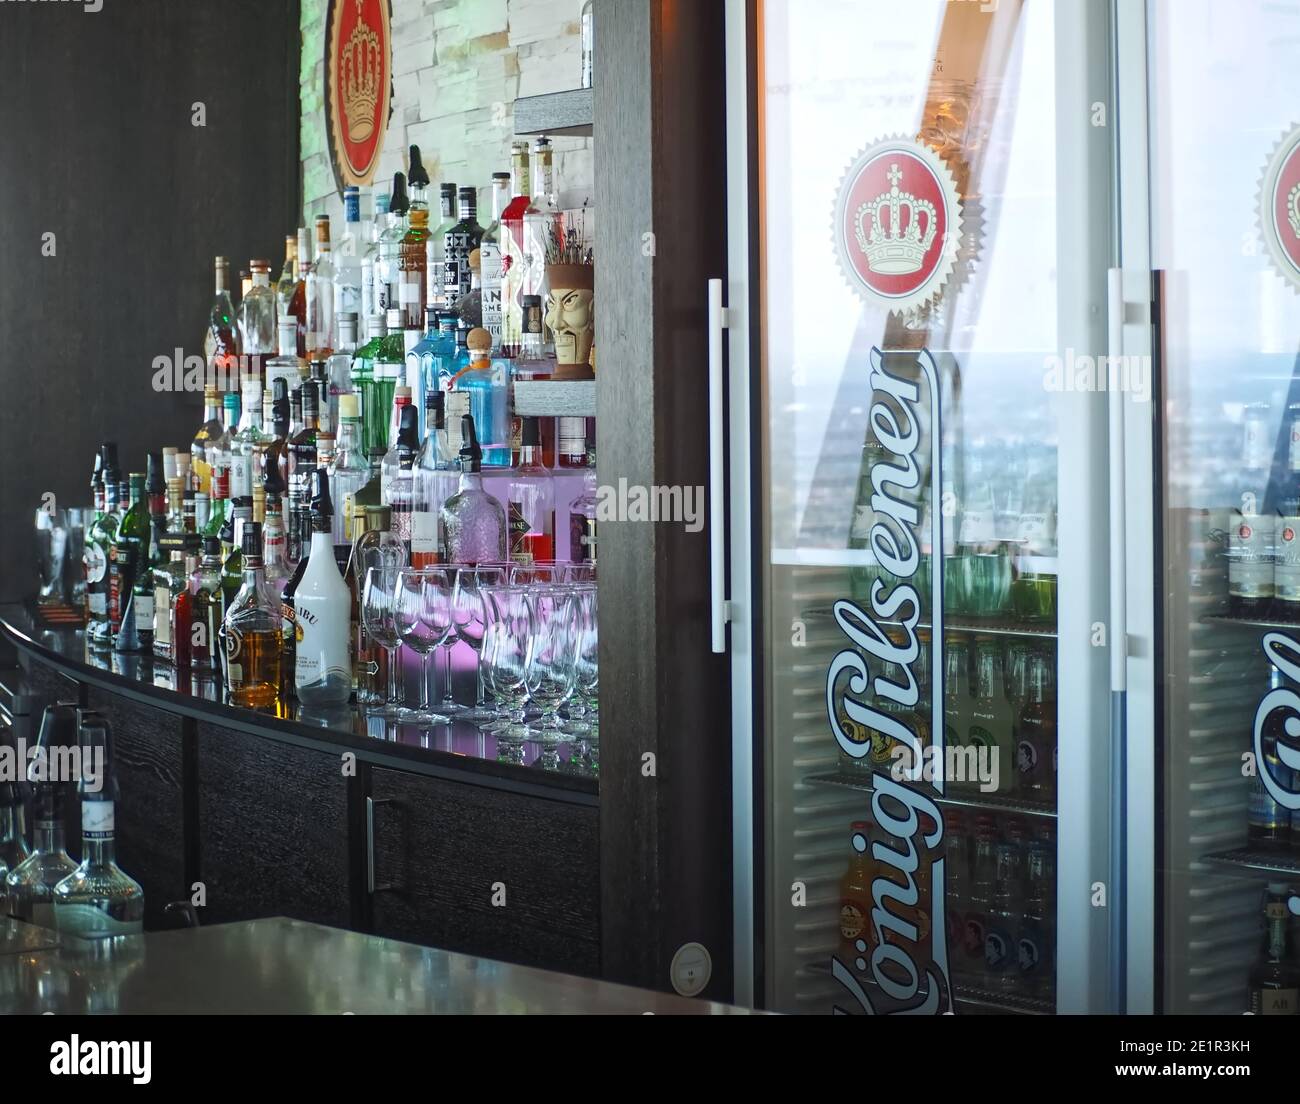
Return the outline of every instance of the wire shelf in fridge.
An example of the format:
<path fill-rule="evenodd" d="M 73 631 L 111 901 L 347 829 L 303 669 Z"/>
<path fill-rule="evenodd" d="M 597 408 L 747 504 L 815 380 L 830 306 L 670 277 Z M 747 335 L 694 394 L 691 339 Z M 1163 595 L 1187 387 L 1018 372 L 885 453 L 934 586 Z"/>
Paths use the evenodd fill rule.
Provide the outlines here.
<path fill-rule="evenodd" d="M 1043 817 L 1055 819 L 1057 814 L 1053 806 L 1045 803 L 1011 798 L 986 798 L 977 794 L 958 793 L 938 799 L 938 805 Z M 833 771 L 808 775 L 805 780 L 814 784 L 853 789 L 869 794 L 873 789 L 869 780 L 857 775 L 842 771 Z"/>

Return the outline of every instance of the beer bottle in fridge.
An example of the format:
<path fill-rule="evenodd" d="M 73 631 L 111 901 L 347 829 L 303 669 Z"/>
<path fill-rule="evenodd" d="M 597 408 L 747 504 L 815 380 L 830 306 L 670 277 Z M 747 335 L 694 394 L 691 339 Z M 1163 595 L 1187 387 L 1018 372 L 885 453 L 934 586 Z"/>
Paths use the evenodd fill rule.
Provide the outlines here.
<path fill-rule="evenodd" d="M 1269 883 L 1264 897 L 1264 914 L 1265 928 L 1260 953 L 1249 973 L 1249 1011 L 1256 1015 L 1296 1014 L 1298 992 L 1300 988 L 1300 973 L 1291 963 L 1288 929 L 1288 887 L 1283 883 Z"/>
<path fill-rule="evenodd" d="M 1022 851 L 1018 840 L 1007 839 L 996 846 L 996 877 L 994 894 L 985 922 L 985 965 L 990 988 L 1005 994 L 1018 993 L 1022 977 L 1019 970 L 1018 936 L 1024 910 Z"/>
<path fill-rule="evenodd" d="M 851 825 L 854 834 L 867 842 L 863 852 L 852 849 L 847 868 L 840 881 L 840 959 L 852 968 L 860 958 L 869 963 L 873 948 L 870 941 L 872 904 L 871 884 L 875 874 L 874 865 L 870 856 L 870 822 L 858 821 Z"/>
<path fill-rule="evenodd" d="M 1261 736 L 1261 759 L 1254 764 L 1255 770 L 1248 805 L 1248 839 L 1252 847 L 1268 850 L 1284 849 L 1290 845 L 1291 830 L 1289 810 L 1276 801 L 1265 784 L 1266 773 L 1288 790 L 1293 787 L 1290 769 L 1283 765 L 1278 754 L 1278 739 L 1283 733 L 1286 711 L 1279 709 L 1273 711 L 1266 720 Z M 1282 675 L 1276 668 L 1270 668 L 1270 689 L 1276 689 L 1285 684 Z"/>
<path fill-rule="evenodd" d="M 1013 717 L 1005 695 L 1001 645 L 995 637 L 977 635 L 975 643 L 975 697 L 971 707 L 971 718 L 967 742 L 977 753 L 976 767 L 980 786 L 996 784 L 996 793 L 1004 796 L 1016 791 L 1017 778 L 1015 749 L 1012 735 Z M 968 771 L 972 764 L 969 751 L 966 756 Z"/>
<path fill-rule="evenodd" d="M 1269 426 L 1269 409 L 1266 403 L 1250 403 L 1245 407 L 1243 422 L 1243 451 L 1240 487 L 1229 524 L 1228 543 L 1229 611 L 1235 616 L 1246 618 L 1262 618 L 1269 613 L 1274 594 L 1274 542 L 1277 528 L 1276 517 L 1265 514 L 1266 498 L 1272 464 L 1272 438 Z"/>
<path fill-rule="evenodd" d="M 945 917 L 947 941 L 953 976 L 956 981 L 965 982 L 969 980 L 970 961 L 964 951 L 965 921 L 971 898 L 970 854 L 969 845 L 969 823 L 960 811 L 952 811 L 946 815 L 945 834 L 945 878 L 946 884 Z"/>
<path fill-rule="evenodd" d="M 1056 726 L 1056 706 L 1050 693 L 1051 669 L 1047 657 L 1038 652 L 1030 652 L 1026 658 L 1026 699 L 1017 717 L 1015 736 L 1015 762 L 1019 794 L 1032 800 L 1050 804 L 1055 798 Z"/>
<path fill-rule="evenodd" d="M 1039 839 L 1029 843 L 1027 853 L 1024 913 L 1019 929 L 1017 950 L 1020 979 L 1020 994 L 1025 997 L 1051 1002 L 1055 955 L 1055 912 L 1052 902 L 1052 887 L 1054 883 L 1054 865 L 1050 846 Z"/>
<path fill-rule="evenodd" d="M 985 938 L 997 880 L 996 830 L 992 816 L 985 814 L 977 818 L 969 902 L 964 918 L 964 938 L 957 957 L 963 965 L 960 971 L 970 984 L 982 988 L 987 987 L 988 979 L 985 962 Z"/>
<path fill-rule="evenodd" d="M 969 692 L 968 649 L 965 637 L 961 633 L 949 632 L 944 636 L 945 698 L 944 708 L 945 736 L 945 748 L 957 750 L 946 757 L 945 765 L 963 759 L 970 722 L 971 701 Z M 946 792 L 961 792 L 969 788 L 964 772 L 960 769 L 947 776 Z"/>

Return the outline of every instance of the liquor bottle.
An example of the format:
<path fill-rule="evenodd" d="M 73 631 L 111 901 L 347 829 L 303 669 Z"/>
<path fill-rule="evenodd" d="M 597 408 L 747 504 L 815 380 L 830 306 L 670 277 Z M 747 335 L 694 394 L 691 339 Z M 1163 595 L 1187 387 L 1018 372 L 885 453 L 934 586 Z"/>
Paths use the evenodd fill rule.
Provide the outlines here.
<path fill-rule="evenodd" d="M 451 450 L 445 422 L 444 392 L 432 390 L 425 395 L 427 432 L 421 447 L 414 474 L 413 508 L 411 526 L 411 564 L 418 568 L 438 563 L 440 550 L 445 543 L 439 531 L 442 504 L 457 490 L 459 475 L 459 456 Z"/>
<path fill-rule="evenodd" d="M 414 471 L 420 450 L 416 410 L 408 404 L 400 409 L 400 420 L 395 442 L 383 460 L 381 475 L 382 502 L 390 508 L 393 532 L 409 547 L 411 536 L 411 517 L 414 504 Z"/>
<path fill-rule="evenodd" d="M 574 562 L 583 562 L 595 565 L 597 557 L 597 515 L 599 500 L 595 435 L 593 429 L 588 432 L 586 444 L 587 465 L 583 478 L 582 491 L 569 506 L 569 561 Z"/>
<path fill-rule="evenodd" d="M 945 701 L 944 706 L 945 748 L 963 748 L 968 745 L 972 703 L 970 694 L 968 646 L 964 635 L 956 632 L 946 632 L 944 638 Z M 963 765 L 958 775 L 947 779 L 947 789 L 951 792 L 959 792 L 971 789 L 971 781 L 966 774 L 964 757 L 961 761 Z"/>
<path fill-rule="evenodd" d="M 438 329 L 429 353 L 429 361 L 421 365 L 425 373 L 424 390 L 446 390 L 448 380 L 455 374 L 458 349 L 458 333 L 461 341 L 461 351 L 466 351 L 462 341 L 468 332 L 458 330 L 455 312 L 440 312 L 438 316 Z"/>
<path fill-rule="evenodd" d="M 292 573 L 287 557 L 287 536 L 283 510 L 285 486 L 278 469 L 271 469 L 265 482 L 266 504 L 263 527 L 263 559 L 264 571 L 268 584 L 276 593 L 280 592 Z"/>
<path fill-rule="evenodd" d="M 481 277 L 481 249 L 473 249 L 466 260 L 470 271 L 470 289 L 458 302 L 456 310 L 459 325 L 468 330 L 483 327 L 483 319 Z"/>
<path fill-rule="evenodd" d="M 1018 935 L 1018 955 L 1020 975 L 1020 991 L 1024 997 L 1051 1002 L 1055 957 L 1055 935 L 1056 913 L 1052 897 L 1055 881 L 1051 848 L 1040 840 L 1029 844 L 1027 855 L 1024 912 Z"/>
<path fill-rule="evenodd" d="M 144 492 L 145 474 L 137 472 L 129 475 L 130 504 L 117 528 L 111 547 L 109 559 L 109 613 L 110 631 L 116 651 L 133 650 L 138 646 L 132 601 L 132 590 L 149 542 L 149 521 Z"/>
<path fill-rule="evenodd" d="M 295 234 L 285 235 L 285 259 L 283 268 L 275 286 L 277 327 L 280 319 L 292 314 L 292 305 L 296 286 L 297 238 Z"/>
<path fill-rule="evenodd" d="M 295 685 L 298 700 L 307 707 L 325 707 L 346 704 L 352 692 L 352 667 L 349 653 L 351 594 L 341 575 L 335 558 L 332 531 L 333 510 L 328 472 L 321 467 L 313 473 L 311 512 L 312 536 L 307 566 L 294 591 L 296 621 L 299 629 L 295 655 Z"/>
<path fill-rule="evenodd" d="M 51 929 L 56 925 L 53 909 L 54 888 L 78 866 L 67 853 L 65 841 L 65 823 L 68 803 L 73 795 L 71 780 L 51 778 L 50 765 L 71 762 L 77 746 L 76 705 L 62 702 L 45 707 L 34 753 L 27 766 L 27 778 L 31 793 L 34 828 L 31 852 L 25 860 L 7 874 L 4 882 L 9 914 L 13 919 Z"/>
<path fill-rule="evenodd" d="M 553 473 L 542 464 L 539 419 L 535 417 L 524 417 L 520 463 L 512 471 L 509 483 L 509 556 L 514 562 L 524 564 L 555 561 L 554 514 L 554 488 Z"/>
<path fill-rule="evenodd" d="M 270 261 L 262 259 L 250 261 L 252 285 L 249 291 L 241 300 L 238 311 L 239 329 L 242 351 L 250 371 L 261 374 L 263 363 L 277 354 L 277 316 L 276 291 L 270 287 Z"/>
<path fill-rule="evenodd" d="M 281 686 L 281 621 L 280 602 L 266 583 L 262 559 L 262 540 L 261 527 L 250 521 L 242 527 L 242 583 L 223 620 L 221 630 L 226 660 L 226 687 L 231 704 L 253 709 L 272 709 L 278 704 Z"/>
<path fill-rule="evenodd" d="M 401 424 L 403 410 L 407 408 L 414 410 L 413 393 L 409 386 L 400 385 L 394 389 L 393 403 L 390 415 L 387 439 L 395 444 Z M 421 438 L 418 413 L 415 428 L 415 436 L 417 443 Z"/>
<path fill-rule="evenodd" d="M 543 135 L 534 140 L 533 198 L 523 216 L 523 230 L 528 267 L 524 277 L 523 294 L 538 295 L 545 304 L 549 289 L 546 273 L 546 261 L 558 238 L 562 238 L 561 213 L 557 205 L 553 168 L 553 153 L 550 141 Z M 551 342 L 550 333 L 544 330 L 544 341 L 549 346 Z"/>
<path fill-rule="evenodd" d="M 500 563 L 507 557 L 506 514 L 500 502 L 484 490 L 481 476 L 482 452 L 477 439 L 473 415 L 464 415 L 462 419 L 460 458 L 461 472 L 457 493 L 447 500 L 441 509 L 442 529 L 446 544 L 443 554 L 444 562 L 461 564 Z"/>
<path fill-rule="evenodd" d="M 210 491 L 207 520 L 202 529 L 204 535 L 220 535 L 230 517 L 231 442 L 239 417 L 239 395 L 228 394 L 223 397 L 223 421 L 220 435 L 207 443 L 206 455 L 211 467 Z"/>
<path fill-rule="evenodd" d="M 365 246 L 361 217 L 360 189 L 352 184 L 344 187 L 344 230 L 335 259 L 334 298 L 334 317 L 337 324 L 342 314 L 346 312 L 356 316 L 362 310 L 362 288 L 361 253 Z M 335 349 L 342 348 L 340 342 L 335 345 Z"/>
<path fill-rule="evenodd" d="M 365 225 L 366 237 L 360 259 L 361 287 L 361 300 L 358 310 L 361 321 L 366 322 L 379 311 L 376 296 L 376 281 L 375 277 L 378 252 L 379 236 L 387 217 L 389 198 L 387 194 L 379 194 L 374 196 L 374 210 L 370 221 Z"/>
<path fill-rule="evenodd" d="M 416 342 L 406 353 L 405 377 L 407 386 L 411 388 L 416 403 L 421 403 L 427 391 L 437 388 L 437 376 L 435 354 L 439 347 L 440 334 L 437 308 L 431 304 L 425 307 L 424 331 Z M 428 429 L 422 416 L 420 427 L 422 440 Z"/>
<path fill-rule="evenodd" d="M 373 370 L 374 360 L 387 334 L 385 316 L 377 314 L 367 319 L 367 339 L 357 350 L 353 357 L 350 372 L 351 391 L 358 397 L 358 415 L 364 423 L 367 404 L 374 402 L 374 379 Z"/>
<path fill-rule="evenodd" d="M 1024 896 L 1021 851 L 1018 843 L 1003 841 L 996 847 L 996 884 L 985 927 L 985 964 L 990 988 L 1005 994 L 1019 993 L 1021 981 L 1018 953 L 1018 936 L 1024 910 Z"/>
<path fill-rule="evenodd" d="M 363 397 L 362 410 L 365 441 L 368 449 L 379 447 L 386 449 L 391 445 L 389 430 L 395 390 L 405 377 L 405 336 L 402 322 L 403 314 L 399 306 L 389 309 L 386 320 L 387 333 L 379 345 L 373 365 L 373 383 L 369 393 Z"/>
<path fill-rule="evenodd" d="M 1274 594 L 1274 542 L 1278 528 L 1277 519 L 1266 512 L 1266 495 L 1272 470 L 1273 450 L 1270 409 L 1267 403 L 1249 403 L 1243 413 L 1243 443 L 1239 482 L 1239 496 L 1230 519 L 1228 538 L 1228 583 L 1230 612 L 1235 616 L 1245 618 L 1261 618 L 1267 616 Z"/>
<path fill-rule="evenodd" d="M 334 495 L 339 502 L 331 525 L 334 544 L 350 544 L 352 539 L 349 529 L 354 497 L 369 478 L 369 465 L 362 439 L 362 428 L 357 394 L 344 394 L 339 399 L 340 417 L 339 434 L 333 463 L 329 469 Z"/>
<path fill-rule="evenodd" d="M 335 270 L 331 254 L 330 224 L 329 215 L 319 215 L 315 221 L 316 247 L 313 263 L 307 277 L 306 299 L 307 303 L 307 347 L 305 355 L 309 360 L 327 358 L 333 351 L 335 336 Z"/>
<path fill-rule="evenodd" d="M 287 395 L 299 386 L 308 373 L 308 363 L 296 353 L 297 329 L 297 321 L 291 316 L 280 318 L 278 326 L 279 353 L 266 362 L 266 387 L 274 390 L 277 380 L 284 380 Z"/>
<path fill-rule="evenodd" d="M 556 467 L 566 469 L 581 469 L 586 467 L 586 447 L 587 421 L 585 417 L 563 416 L 558 418 L 557 451 Z"/>
<path fill-rule="evenodd" d="M 996 781 L 996 793 L 1001 797 L 1017 792 L 1016 748 L 1012 733 L 1013 721 L 1011 710 L 1006 698 L 1001 646 L 996 638 L 978 635 L 975 639 L 975 695 L 970 708 L 970 722 L 966 744 L 975 750 L 977 758 L 966 756 L 968 775 L 967 782 L 983 792 L 985 767 L 991 772 L 988 782 Z M 975 780 L 968 776 L 972 766 L 980 773 Z"/>
<path fill-rule="evenodd" d="M 451 391 L 467 393 L 469 397 L 469 412 L 473 415 L 483 450 L 483 462 L 491 467 L 509 467 L 511 462 L 509 396 L 509 363 L 506 358 L 490 358 L 491 339 L 484 329 L 478 327 L 466 334 L 467 361 L 447 382 Z"/>
<path fill-rule="evenodd" d="M 189 586 L 192 616 L 189 633 L 191 641 L 191 668 L 198 672 L 207 673 L 218 671 L 221 665 L 220 632 L 222 621 L 222 603 L 221 576 L 222 561 L 220 541 L 217 536 L 207 536 L 202 541 L 203 553 L 195 571 L 191 574 Z"/>
<path fill-rule="evenodd" d="M 111 730 L 105 717 L 90 710 L 78 710 L 83 773 L 79 788 L 81 802 L 82 860 L 79 866 L 53 888 L 53 910 L 59 934 L 82 939 L 95 939 L 142 933 L 145 902 L 143 888 L 117 865 L 115 857 L 115 811 L 118 789 L 114 771 Z M 85 765 L 91 763 L 99 765 L 92 774 Z"/>
<path fill-rule="evenodd" d="M 1263 909 L 1265 928 L 1259 955 L 1249 973 L 1249 1012 L 1258 1015 L 1295 1015 L 1300 1004 L 1300 971 L 1293 965 L 1288 929 L 1288 900 L 1290 893 L 1286 883 L 1271 882 L 1267 885 Z"/>
<path fill-rule="evenodd" d="M 313 267 L 312 238 L 311 231 L 305 227 L 300 227 L 297 233 L 294 291 L 288 314 L 296 320 L 296 339 L 295 350 L 299 358 L 306 359 L 308 352 L 307 332 L 308 318 L 308 282 Z M 284 318 L 282 313 L 280 320 Z"/>
<path fill-rule="evenodd" d="M 1047 657 L 1035 651 L 1026 657 L 1026 699 L 1018 714 L 1016 725 L 1015 752 L 1019 794 L 1031 800 L 1051 805 L 1055 801 L 1057 752 L 1056 705 L 1051 692 L 1052 670 Z"/>
<path fill-rule="evenodd" d="M 308 380 L 302 386 L 303 428 L 290 438 L 288 444 L 289 472 L 288 484 L 290 505 L 287 529 L 287 552 L 290 563 L 296 564 L 306 554 L 310 539 L 311 473 L 317 468 L 318 408 L 317 385 Z"/>
<path fill-rule="evenodd" d="M 207 452 L 208 445 L 219 438 L 223 429 L 221 418 L 222 405 L 219 393 L 215 386 L 207 386 L 204 391 L 204 412 L 203 421 L 191 444 L 191 472 L 193 489 L 211 495 L 211 464 Z"/>
<path fill-rule="evenodd" d="M 419 146 L 410 145 L 407 181 L 409 188 L 408 228 L 399 245 L 398 264 L 400 286 L 399 303 L 404 312 L 406 325 L 420 326 L 427 297 L 427 261 L 426 248 L 429 237 L 429 208 L 427 191 L 430 180 L 421 160 Z"/>
<path fill-rule="evenodd" d="M 262 439 L 261 401 L 262 391 L 260 376 L 245 376 L 241 389 L 243 398 L 241 417 L 230 443 L 230 494 L 232 498 L 252 498 L 258 457 L 258 446 Z"/>
<path fill-rule="evenodd" d="M 461 297 L 469 293 L 471 286 L 471 275 L 468 263 L 469 253 L 478 248 L 484 231 L 476 220 L 476 189 L 472 187 L 461 187 L 458 192 L 459 202 L 459 221 L 445 234 L 444 257 L 444 286 L 448 309 L 455 309 Z"/>
<path fill-rule="evenodd" d="M 87 603 L 89 614 L 87 634 L 93 645 L 106 644 L 109 634 L 108 602 L 109 598 L 109 558 L 117 520 L 116 513 L 118 504 L 117 485 L 119 476 L 116 445 L 106 441 L 100 448 L 100 465 L 97 479 L 96 502 L 99 507 L 94 520 L 85 536 L 83 551 L 83 560 L 87 584 Z"/>
<path fill-rule="evenodd" d="M 161 527 L 162 534 L 178 534 L 184 532 L 184 499 L 185 493 L 182 477 L 173 475 L 166 480 L 166 510 Z"/>
<path fill-rule="evenodd" d="M 189 574 L 193 567 L 187 568 L 187 556 L 192 557 L 199 547 L 199 540 L 196 534 L 168 533 L 160 540 L 160 548 L 168 560 L 155 567 L 152 574 L 154 618 L 152 648 L 155 659 L 164 663 L 176 665 L 178 640 L 173 634 L 174 605 L 180 593 L 188 593 Z M 188 631 L 182 634 L 186 662 L 188 666 Z"/>
<path fill-rule="evenodd" d="M 375 276 L 376 309 L 385 313 L 395 308 L 400 309 L 400 255 L 401 245 L 406 233 L 406 218 L 409 206 L 407 196 L 405 175 L 399 171 L 394 176 L 388 211 L 386 217 L 387 225 L 380 237 Z"/>
<path fill-rule="evenodd" d="M 242 550 L 242 535 L 245 525 L 252 520 L 251 496 L 232 499 L 231 537 L 228 548 L 223 548 L 224 555 L 221 586 L 223 615 L 237 594 L 243 579 Z"/>
<path fill-rule="evenodd" d="M 238 378 L 239 340 L 229 281 L 230 270 L 228 258 L 219 256 L 215 258 L 215 291 L 209 314 L 204 343 L 205 360 L 209 373 L 208 380 L 221 390 Z"/>
<path fill-rule="evenodd" d="M 458 221 L 456 210 L 457 189 L 455 183 L 445 182 L 440 184 L 440 208 L 438 221 L 432 228 L 426 241 L 426 270 L 427 302 L 441 311 L 447 310 L 445 279 L 445 256 L 446 234 L 455 227 Z"/>
<path fill-rule="evenodd" d="M 157 541 L 167 530 L 168 498 L 166 482 L 163 475 L 164 467 L 164 460 L 162 452 L 149 452 L 146 459 L 146 474 L 145 489 L 147 508 L 151 528 L 148 548 L 151 563 L 157 563 L 161 557 Z"/>
<path fill-rule="evenodd" d="M 502 326 L 502 271 L 504 230 L 501 221 L 503 213 L 510 200 L 510 173 L 497 172 L 492 174 L 491 220 L 483 235 L 479 248 L 479 267 L 481 290 L 481 322 L 475 323 L 483 326 L 492 338 L 492 352 L 502 350 L 503 339 Z"/>
<path fill-rule="evenodd" d="M 1260 736 L 1263 762 L 1257 762 L 1252 780 L 1248 808 L 1248 838 L 1250 847 L 1273 851 L 1287 849 L 1290 844 L 1290 812 L 1274 799 L 1263 782 L 1266 773 L 1279 780 L 1286 789 L 1293 789 L 1292 771 L 1283 765 L 1278 754 L 1279 739 L 1286 736 L 1283 718 L 1286 711 L 1274 710 L 1266 720 Z M 1282 675 L 1275 667 L 1270 667 L 1270 690 L 1276 690 L 1286 685 Z"/>
<path fill-rule="evenodd" d="M 358 317 L 355 312 L 345 311 L 337 315 L 338 335 L 338 347 L 328 360 L 326 374 L 329 398 L 328 411 L 331 427 L 337 433 L 339 421 L 339 398 L 352 390 L 351 375 L 353 360 L 358 347 Z"/>
<path fill-rule="evenodd" d="M 842 963 L 852 966 L 858 960 L 870 961 L 872 957 L 875 928 L 870 920 L 873 909 L 872 884 L 877 875 L 876 866 L 870 854 L 871 823 L 857 820 L 850 825 L 856 837 L 866 842 L 863 850 L 851 849 L 847 867 L 839 882 L 840 911 L 839 916 L 840 941 L 839 952 Z"/>
<path fill-rule="evenodd" d="M 329 394 L 328 365 L 327 361 L 312 361 L 311 378 L 316 385 L 317 401 L 317 446 L 318 466 L 327 466 L 334 456 L 335 442 L 335 419 L 331 417 Z"/>
<path fill-rule="evenodd" d="M 532 199 L 529 149 L 527 141 L 517 141 L 512 144 L 512 198 L 501 214 L 502 282 L 502 349 L 508 355 L 516 355 L 522 340 L 523 326 L 523 295 L 525 291 L 525 276 L 528 269 L 524 240 L 523 217 Z"/>
<path fill-rule="evenodd" d="M 239 274 L 240 294 L 240 302 L 242 305 L 243 298 L 250 292 L 252 285 L 252 275 L 250 270 L 240 270 Z M 235 312 L 238 314 L 238 305 Z"/>

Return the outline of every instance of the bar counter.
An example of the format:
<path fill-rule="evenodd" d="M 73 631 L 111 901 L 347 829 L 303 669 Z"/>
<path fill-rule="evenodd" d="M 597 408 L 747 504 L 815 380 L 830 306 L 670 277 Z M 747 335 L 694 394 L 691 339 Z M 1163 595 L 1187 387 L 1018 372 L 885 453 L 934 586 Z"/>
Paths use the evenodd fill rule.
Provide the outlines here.
<path fill-rule="evenodd" d="M 740 1008 L 452 953 L 281 918 L 266 918 L 242 923 L 84 943 L 12 921 L 0 921 L 0 1004 L 6 1012 L 71 1014 L 84 1013 L 189 1014 L 193 1013 L 376 1014 L 746 1014 Z"/>
<path fill-rule="evenodd" d="M 173 927 L 191 905 L 200 925 L 282 916 L 474 955 L 581 974 L 600 973 L 598 787 L 591 762 L 581 748 L 498 747 L 492 736 L 460 721 L 430 729 L 398 723 L 353 705 L 325 716 L 291 708 L 278 717 L 225 704 L 216 679 L 177 678 L 150 657 L 91 652 L 81 629 L 46 629 L 22 606 L 0 605 L 0 641 L 18 650 L 24 692 L 49 701 L 68 699 L 106 714 L 112 725 L 118 786 L 117 847 L 120 865 L 145 887 L 145 932 Z M 73 801 L 66 830 L 71 854 L 79 854 L 80 814 Z M 40 716 L 34 715 L 28 738 L 34 741 Z"/>

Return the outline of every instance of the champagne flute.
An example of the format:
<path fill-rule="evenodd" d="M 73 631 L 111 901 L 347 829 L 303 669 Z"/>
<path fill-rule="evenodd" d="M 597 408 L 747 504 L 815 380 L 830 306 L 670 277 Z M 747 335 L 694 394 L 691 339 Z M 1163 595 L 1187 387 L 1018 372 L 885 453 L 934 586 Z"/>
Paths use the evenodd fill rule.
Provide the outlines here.
<path fill-rule="evenodd" d="M 532 677 L 529 681 L 530 693 L 542 712 L 537 731 L 544 743 L 558 743 L 563 733 L 558 710 L 574 691 L 576 650 L 573 629 L 573 603 L 576 595 L 570 587 L 532 587 L 528 597 L 533 613 Z"/>
<path fill-rule="evenodd" d="M 401 642 L 395 615 L 399 569 L 394 567 L 371 567 L 366 572 L 361 605 L 362 623 L 371 640 L 386 650 L 388 661 L 388 685 L 387 698 L 380 711 L 387 716 L 397 716 L 403 706 L 403 698 L 398 688 L 398 666 L 397 655 Z"/>
<path fill-rule="evenodd" d="M 491 678 L 497 694 L 502 697 L 508 707 L 508 724 L 499 730 L 499 737 L 508 742 L 521 743 L 533 734 L 524 719 L 532 673 L 532 649 L 535 637 L 533 611 L 526 591 L 523 587 L 494 585 L 483 588 L 492 641 L 490 652 Z"/>

